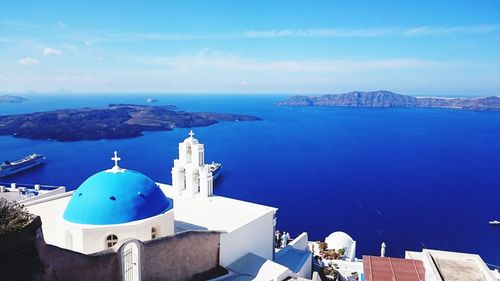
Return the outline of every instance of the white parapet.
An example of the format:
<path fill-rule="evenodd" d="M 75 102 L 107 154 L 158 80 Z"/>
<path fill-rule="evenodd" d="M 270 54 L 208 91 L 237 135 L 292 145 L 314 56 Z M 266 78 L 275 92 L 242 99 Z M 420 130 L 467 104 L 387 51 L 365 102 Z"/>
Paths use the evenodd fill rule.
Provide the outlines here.
<path fill-rule="evenodd" d="M 312 253 L 309 248 L 308 243 L 308 234 L 305 232 L 303 232 L 290 243 L 278 252 L 275 257 L 275 262 L 287 267 L 293 272 L 296 277 L 300 277 L 310 279 L 312 272 Z"/>

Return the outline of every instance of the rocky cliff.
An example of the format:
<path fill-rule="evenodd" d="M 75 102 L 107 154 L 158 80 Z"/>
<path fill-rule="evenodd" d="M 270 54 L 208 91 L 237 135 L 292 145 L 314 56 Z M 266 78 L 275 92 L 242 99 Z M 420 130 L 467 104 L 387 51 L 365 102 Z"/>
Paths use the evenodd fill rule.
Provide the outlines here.
<path fill-rule="evenodd" d="M 500 110 L 500 97 L 493 96 L 491 97 L 465 98 L 424 97 L 417 97 L 399 94 L 388 91 L 379 90 L 381 91 L 373 91 L 365 92 L 357 91 L 340 94 L 333 94 L 318 96 L 293 96 L 286 100 L 279 102 L 278 105 L 285 106 L 333 106 L 356 107 L 424 107 L 447 108 L 454 108 L 466 110 L 480 110 L 484 111 L 489 110 L 495 111 Z"/>

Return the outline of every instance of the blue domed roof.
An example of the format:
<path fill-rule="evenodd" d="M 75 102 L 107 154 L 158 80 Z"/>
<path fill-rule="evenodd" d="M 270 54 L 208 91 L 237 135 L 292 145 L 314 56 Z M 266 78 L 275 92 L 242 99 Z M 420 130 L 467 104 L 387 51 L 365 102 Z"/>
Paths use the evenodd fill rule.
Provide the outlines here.
<path fill-rule="evenodd" d="M 131 170 L 122 170 L 115 172 L 109 170 L 95 174 L 82 183 L 72 196 L 63 215 L 64 219 L 73 223 L 101 225 L 126 223 L 151 217 L 165 212 L 173 208 L 173 202 L 171 198 L 166 197 L 159 187 L 148 177 L 138 172 Z"/>

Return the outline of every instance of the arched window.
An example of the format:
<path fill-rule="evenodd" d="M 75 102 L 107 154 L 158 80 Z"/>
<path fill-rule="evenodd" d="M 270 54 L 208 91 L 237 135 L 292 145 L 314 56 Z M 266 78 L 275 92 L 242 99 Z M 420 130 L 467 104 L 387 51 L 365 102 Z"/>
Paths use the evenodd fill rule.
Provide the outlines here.
<path fill-rule="evenodd" d="M 192 161 L 191 162 L 192 158 L 192 149 L 190 145 L 188 144 L 186 151 L 186 163 L 191 163 Z"/>
<path fill-rule="evenodd" d="M 114 246 L 118 241 L 118 237 L 116 235 L 112 234 L 110 235 L 108 235 L 106 239 L 106 244 L 107 248 L 110 248 Z"/>
<path fill-rule="evenodd" d="M 157 229 L 154 227 L 152 227 L 151 230 L 151 239 L 155 239 L 157 236 Z"/>

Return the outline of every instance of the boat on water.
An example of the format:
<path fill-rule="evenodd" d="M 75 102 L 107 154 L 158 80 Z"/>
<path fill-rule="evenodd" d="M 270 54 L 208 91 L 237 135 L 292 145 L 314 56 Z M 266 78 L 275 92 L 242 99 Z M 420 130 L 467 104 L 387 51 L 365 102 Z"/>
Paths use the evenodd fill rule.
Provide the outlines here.
<path fill-rule="evenodd" d="M 43 155 L 34 153 L 25 157 L 21 159 L 10 162 L 11 161 L 5 161 L 0 164 L 0 177 L 4 177 L 12 175 L 23 171 L 32 168 L 41 164 L 45 161 L 45 157 Z"/>
<path fill-rule="evenodd" d="M 496 220 L 492 220 L 494 221 L 489 221 L 489 224 L 492 225 L 500 225 L 500 221 Z"/>
<path fill-rule="evenodd" d="M 213 181 L 214 180 L 216 180 L 219 175 L 222 168 L 222 164 L 220 163 L 213 162 L 209 164 L 208 164 L 210 172 L 212 172 Z"/>

